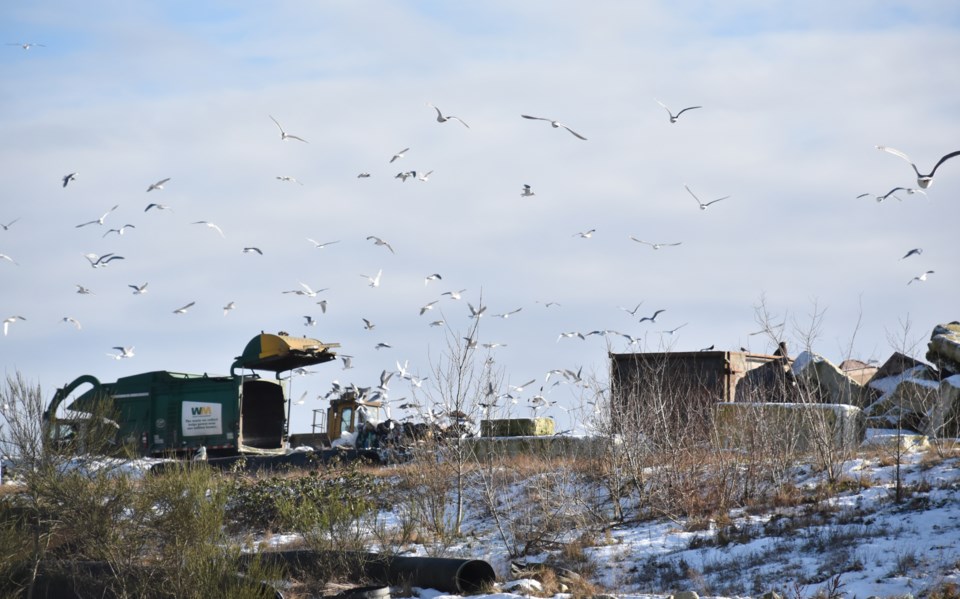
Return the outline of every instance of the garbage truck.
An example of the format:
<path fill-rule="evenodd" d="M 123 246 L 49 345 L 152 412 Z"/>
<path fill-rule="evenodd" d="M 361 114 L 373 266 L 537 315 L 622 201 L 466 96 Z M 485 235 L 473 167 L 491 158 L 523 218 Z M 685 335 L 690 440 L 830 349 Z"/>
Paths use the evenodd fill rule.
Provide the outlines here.
<path fill-rule="evenodd" d="M 112 407 L 116 444 L 134 448 L 138 455 L 154 457 L 188 456 L 202 450 L 212 455 L 229 456 L 244 453 L 282 453 L 288 447 L 290 402 L 281 373 L 335 360 L 338 345 L 304 337 L 293 337 L 281 332 L 277 334 L 262 333 L 254 337 L 232 364 L 229 375 L 191 374 L 167 371 L 154 371 L 123 377 L 107 384 L 90 375 L 83 375 L 57 390 L 43 416 L 47 443 L 66 447 L 89 421 L 99 402 L 107 400 Z M 60 405 L 85 384 L 91 386 L 67 405 Z M 274 379 L 262 378 L 256 371 L 274 372 Z"/>

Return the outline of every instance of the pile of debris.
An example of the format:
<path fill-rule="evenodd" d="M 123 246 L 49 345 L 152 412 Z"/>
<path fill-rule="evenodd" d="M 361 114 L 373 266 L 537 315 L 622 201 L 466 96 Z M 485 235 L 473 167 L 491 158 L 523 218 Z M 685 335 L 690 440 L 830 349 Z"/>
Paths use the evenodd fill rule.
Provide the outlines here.
<path fill-rule="evenodd" d="M 737 385 L 737 401 L 760 401 L 782 403 L 819 403 L 851 405 L 863 409 L 868 428 L 904 428 L 929 436 L 952 437 L 960 435 L 960 321 L 935 326 L 925 355 L 931 366 L 897 351 L 880 367 L 856 360 L 846 360 L 837 367 L 821 356 L 810 352 L 803 352 L 793 360 L 785 356 L 748 372 Z"/>

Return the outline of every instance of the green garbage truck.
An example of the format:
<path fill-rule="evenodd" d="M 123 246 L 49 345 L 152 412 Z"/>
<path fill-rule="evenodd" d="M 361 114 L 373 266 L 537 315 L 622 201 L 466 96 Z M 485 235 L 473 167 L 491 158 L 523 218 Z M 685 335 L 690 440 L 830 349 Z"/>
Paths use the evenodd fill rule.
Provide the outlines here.
<path fill-rule="evenodd" d="M 90 375 L 84 375 L 58 389 L 43 416 L 47 443 L 68 446 L 84 426 L 89 426 L 92 413 L 101 401 L 106 400 L 112 408 L 115 443 L 134 448 L 140 456 L 187 456 L 203 448 L 212 455 L 235 455 L 246 452 L 265 453 L 284 450 L 288 443 L 290 402 L 281 373 L 334 360 L 339 344 L 280 334 L 260 333 L 249 342 L 241 355 L 235 358 L 228 375 L 190 374 L 167 371 L 154 371 L 124 377 L 107 384 Z M 85 385 L 91 386 L 67 405 L 62 405 L 72 394 Z M 256 371 L 274 372 L 274 379 L 262 378 Z"/>

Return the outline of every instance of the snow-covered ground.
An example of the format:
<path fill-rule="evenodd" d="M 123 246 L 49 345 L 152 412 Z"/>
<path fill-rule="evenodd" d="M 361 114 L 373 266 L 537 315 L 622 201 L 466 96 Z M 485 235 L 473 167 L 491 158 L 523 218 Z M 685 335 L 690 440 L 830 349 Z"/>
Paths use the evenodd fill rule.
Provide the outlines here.
<path fill-rule="evenodd" d="M 682 590 L 697 592 L 701 596 L 728 597 L 759 596 L 773 589 L 785 597 L 812 597 L 819 594 L 859 598 L 921 596 L 946 584 L 960 584 L 960 454 L 951 453 L 941 458 L 933 448 L 913 445 L 901 457 L 902 502 L 894 502 L 896 472 L 888 451 L 871 451 L 870 445 L 897 446 L 895 433 L 872 430 L 859 456 L 844 463 L 844 476 L 849 490 L 813 504 L 782 508 L 766 513 L 733 512 L 727 524 L 690 532 L 683 521 L 660 520 L 613 528 L 600 545 L 585 549 L 596 569 L 590 581 L 598 591 L 625 597 L 668 596 Z M 505 582 L 498 587 L 504 592 L 478 596 L 492 599 L 517 595 L 502 590 L 522 585 L 511 584 L 508 559 L 490 521 L 473 517 L 464 526 L 472 534 L 469 544 L 451 549 L 457 557 L 487 559 Z M 812 489 L 824 482 L 824 475 L 800 466 L 796 483 L 800 489 Z M 440 599 L 450 596 L 433 590 L 418 590 L 420 599 Z M 523 558 L 525 562 L 550 561 L 550 554 Z"/>

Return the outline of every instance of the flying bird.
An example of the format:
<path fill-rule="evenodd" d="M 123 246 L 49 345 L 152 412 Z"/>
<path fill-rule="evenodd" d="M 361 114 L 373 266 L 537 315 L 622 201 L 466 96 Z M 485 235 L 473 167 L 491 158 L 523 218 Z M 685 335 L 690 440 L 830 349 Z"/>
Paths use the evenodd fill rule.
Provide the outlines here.
<path fill-rule="evenodd" d="M 304 315 L 303 317 L 305 320 L 304 326 L 314 326 L 318 323 L 317 322 L 312 316 L 308 315 Z"/>
<path fill-rule="evenodd" d="M 708 206 L 715 203 L 726 199 L 731 196 L 725 196 L 705 203 L 700 201 L 699 199 L 686 184 L 684 186 L 687 191 L 697 202 L 701 211 L 706 210 Z"/>
<path fill-rule="evenodd" d="M 535 195 L 535 194 L 532 190 L 531 186 L 527 184 L 524 184 L 522 188 L 521 194 L 521 197 L 530 197 Z"/>
<path fill-rule="evenodd" d="M 21 316 L 12 316 L 3 320 L 3 333 L 5 337 L 8 334 L 9 326 L 18 320 L 22 321 L 26 321 L 26 318 Z"/>
<path fill-rule="evenodd" d="M 309 238 L 306 239 L 310 242 L 313 243 L 316 249 L 322 249 L 328 245 L 334 244 L 339 242 L 339 240 L 336 241 L 326 242 L 321 243 Z"/>
<path fill-rule="evenodd" d="M 452 291 L 444 292 L 440 295 L 448 295 L 454 300 L 461 300 L 461 294 L 467 290 L 465 289 L 461 289 L 457 291 Z"/>
<path fill-rule="evenodd" d="M 908 251 L 900 260 L 901 260 L 905 259 L 914 255 L 921 255 L 924 249 L 920 248 L 913 248 Z"/>
<path fill-rule="evenodd" d="M 366 277 L 369 282 L 369 286 L 374 288 L 379 287 L 380 283 L 380 279 L 382 274 L 382 269 L 380 269 L 375 277 L 371 277 L 366 275 L 361 274 L 360 276 Z"/>
<path fill-rule="evenodd" d="M 163 204 L 155 203 L 149 203 L 145 209 L 144 212 L 148 211 L 152 208 L 156 208 L 159 210 L 166 210 L 170 209 L 172 211 L 169 206 Z"/>
<path fill-rule="evenodd" d="M 416 176 L 416 171 L 403 171 L 397 173 L 394 178 L 399 178 L 404 183 L 408 178 Z"/>
<path fill-rule="evenodd" d="M 76 293 L 81 294 L 93 294 L 93 292 L 89 289 L 79 284 L 74 285 L 78 288 L 77 289 Z"/>
<path fill-rule="evenodd" d="M 276 176 L 275 178 L 278 180 L 285 182 L 289 182 L 296 183 L 302 186 L 303 184 L 293 177 L 291 176 Z"/>
<path fill-rule="evenodd" d="M 202 221 L 196 221 L 191 224 L 201 224 L 206 226 L 218 232 L 221 237 L 225 238 L 224 234 L 220 227 L 213 223 L 208 221 L 200 220 Z"/>
<path fill-rule="evenodd" d="M 194 303 L 196 302 L 192 301 L 187 304 L 179 308 L 178 308 L 173 311 L 174 314 L 185 314 L 189 308 L 196 304 Z"/>
<path fill-rule="evenodd" d="M 370 177 L 370 173 L 364 172 L 362 172 L 357 175 L 357 178 L 368 178 Z"/>
<path fill-rule="evenodd" d="M 587 140 L 587 139 L 564 124 L 552 119 L 525 115 L 520 115 L 524 118 L 534 120 L 541 120 L 549 122 L 553 128 L 557 128 L 561 127 L 565 129 L 573 135 L 578 138 L 582 140 Z"/>
<path fill-rule="evenodd" d="M 459 118 L 455 116 L 451 115 L 444 116 L 441 112 L 439 108 L 435 106 L 428 102 L 427 105 L 435 109 L 437 115 L 436 120 L 441 123 L 445 123 L 449 120 L 455 120 L 459 122 L 467 128 L 470 128 L 464 121 Z"/>
<path fill-rule="evenodd" d="M 327 310 L 327 300 L 321 300 L 316 302 L 316 304 L 320 306 L 323 314 L 324 313 L 325 314 Z"/>
<path fill-rule="evenodd" d="M 661 333 L 666 334 L 672 335 L 677 331 L 687 325 L 689 323 L 685 323 L 683 324 L 678 326 L 674 328 L 669 330 L 661 331 Z"/>
<path fill-rule="evenodd" d="M 364 329 L 369 331 L 374 329 L 376 325 L 368 319 L 366 318 L 362 318 L 362 319 L 364 323 Z"/>
<path fill-rule="evenodd" d="M 668 107 L 658 100 L 656 100 L 658 104 L 666 110 L 668 114 L 671 123 L 675 123 L 681 114 L 685 112 L 685 111 L 702 108 L 701 106 L 695 106 L 687 107 L 674 114 L 672 112 Z"/>
<path fill-rule="evenodd" d="M 232 301 L 223 307 L 223 313 L 225 317 L 228 313 L 236 308 L 235 302 Z"/>
<path fill-rule="evenodd" d="M 655 251 L 663 247 L 674 246 L 678 246 L 682 244 L 682 242 L 668 243 L 654 243 L 646 241 L 641 240 L 631 236 L 630 237 L 633 241 L 651 246 Z"/>
<path fill-rule="evenodd" d="M 641 306 L 643 302 L 639 302 L 633 310 L 630 310 L 626 308 L 621 306 L 620 309 L 623 310 L 628 313 L 632 316 L 635 316 L 638 310 Z"/>
<path fill-rule="evenodd" d="M 934 274 L 934 270 L 928 270 L 923 273 L 917 276 L 916 276 L 907 283 L 909 285 L 914 281 L 923 282 L 927 280 L 927 275 Z"/>
<path fill-rule="evenodd" d="M 470 313 L 470 318 L 481 318 L 486 310 L 487 310 L 487 306 L 482 306 L 478 309 L 474 308 L 468 301 L 468 306 Z"/>
<path fill-rule="evenodd" d="M 399 159 L 404 158 L 406 153 L 410 150 L 410 148 L 406 148 L 396 153 L 392 156 L 392 157 L 389 162 L 392 163 L 396 160 Z"/>
<path fill-rule="evenodd" d="M 433 170 L 430 170 L 425 173 L 417 174 L 416 175 L 416 171 L 413 171 L 416 176 L 417 180 L 424 182 L 428 181 L 430 175 L 432 174 Z"/>
<path fill-rule="evenodd" d="M 169 177 L 158 181 L 149 185 L 146 191 L 149 192 L 155 190 L 161 190 L 164 188 L 164 184 L 168 182 L 170 179 Z"/>
<path fill-rule="evenodd" d="M 521 311 L 522 307 L 507 312 L 491 315 L 495 318 L 508 319 L 512 315 L 517 313 Z"/>
<path fill-rule="evenodd" d="M 263 252 L 259 248 L 250 246 L 252 247 L 244 247 L 242 250 L 243 253 L 256 253 L 263 256 Z"/>
<path fill-rule="evenodd" d="M 440 300 L 435 300 L 421 307 L 419 313 L 421 316 L 426 312 L 433 309 L 433 306 Z"/>
<path fill-rule="evenodd" d="M 375 347 L 376 350 L 387 348 L 392 348 L 392 346 L 388 344 L 383 342 L 379 342 Z"/>
<path fill-rule="evenodd" d="M 390 253 L 395 253 L 392 247 L 389 243 L 378 237 L 374 236 L 369 236 L 365 239 L 374 241 L 374 245 L 380 246 L 384 246 L 392 252 Z"/>
<path fill-rule="evenodd" d="M 93 253 L 89 253 L 84 255 L 88 260 L 93 268 L 101 268 L 106 266 L 110 262 L 114 260 L 119 260 L 126 259 L 122 256 L 118 256 L 112 253 L 110 253 L 99 256 Z"/>
<path fill-rule="evenodd" d="M 926 195 L 926 192 L 921 189 L 900 187 L 896 187 L 882 195 L 874 196 L 875 200 L 880 203 L 892 196 L 899 201 L 903 201 L 899 196 L 895 195 L 897 191 L 904 191 L 911 195 L 918 193 Z M 870 196 L 874 194 L 864 193 L 855 197 L 858 199 Z"/>
<path fill-rule="evenodd" d="M 106 217 L 111 213 L 118 208 L 119 205 L 114 205 L 113 207 L 97 219 L 80 224 L 74 228 L 80 228 L 88 225 L 95 224 L 103 225 Z"/>
<path fill-rule="evenodd" d="M 5 45 L 18 46 L 24 50 L 28 50 L 33 47 L 45 47 L 45 44 L 35 43 L 28 43 L 19 42 L 15 43 L 8 43 Z"/>
<path fill-rule="evenodd" d="M 82 327 L 79 321 L 72 317 L 68 316 L 62 318 L 63 322 L 72 324 L 76 327 L 77 331 L 82 329 Z"/>
<path fill-rule="evenodd" d="M 589 230 L 581 232 L 576 233 L 571 236 L 575 237 L 579 237 L 584 239 L 588 239 L 592 237 L 592 236 L 595 231 L 595 229 L 589 229 Z"/>
<path fill-rule="evenodd" d="M 430 281 L 442 280 L 441 274 L 435 273 L 425 277 L 424 282 L 425 286 L 429 284 Z"/>
<path fill-rule="evenodd" d="M 128 287 L 133 288 L 133 295 L 137 295 L 146 294 L 147 290 L 148 283 L 145 283 L 139 286 L 133 284 L 129 284 Z"/>
<path fill-rule="evenodd" d="M 290 293 L 301 296 L 316 297 L 320 293 L 329 289 L 330 288 L 325 288 L 315 291 L 311 289 L 308 285 L 300 281 L 299 283 L 303 289 L 287 290 L 282 293 Z"/>
<path fill-rule="evenodd" d="M 62 177 L 62 185 L 65 189 L 70 182 L 75 180 L 78 174 L 77 172 L 72 172 Z"/>
<path fill-rule="evenodd" d="M 111 348 L 119 351 L 119 354 L 106 354 L 113 358 L 118 360 L 122 359 L 126 359 L 134 357 L 134 346 L 126 347 L 119 346 L 115 346 Z"/>
<path fill-rule="evenodd" d="M 5 231 L 9 230 L 10 226 L 12 226 L 12 225 L 20 220 L 20 218 L 19 217 L 10 222 L 6 224 L 4 224 L 0 223 L 0 228 L 1 228 Z"/>
<path fill-rule="evenodd" d="M 0 253 L 0 260 L 3 260 L 8 261 L 15 265 L 19 265 L 16 261 L 6 254 Z"/>
<path fill-rule="evenodd" d="M 137 228 L 131 224 L 125 224 L 118 229 L 111 228 L 101 237 L 105 237 L 111 233 L 116 233 L 122 236 L 127 228 Z"/>
<path fill-rule="evenodd" d="M 642 322 L 646 321 L 655 322 L 658 315 L 665 311 L 665 309 L 659 309 L 654 312 L 652 316 L 642 317 L 638 322 Z"/>
<path fill-rule="evenodd" d="M 909 163 L 917 175 L 917 183 L 920 188 L 925 189 L 932 185 L 934 175 L 939 166 L 949 159 L 960 155 L 960 150 L 949 153 L 942 157 L 934 166 L 930 173 L 925 175 L 921 174 L 919 170 L 912 160 L 904 153 L 893 148 L 877 145 L 876 149 L 887 152 L 903 159 Z"/>
<path fill-rule="evenodd" d="M 280 124 L 272 115 L 268 115 L 270 118 L 276 124 L 280 131 L 281 135 L 281 140 L 284 141 L 288 139 L 294 139 L 305 143 L 309 143 L 305 139 L 285 132 Z"/>

